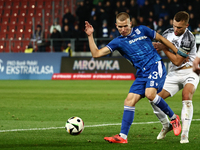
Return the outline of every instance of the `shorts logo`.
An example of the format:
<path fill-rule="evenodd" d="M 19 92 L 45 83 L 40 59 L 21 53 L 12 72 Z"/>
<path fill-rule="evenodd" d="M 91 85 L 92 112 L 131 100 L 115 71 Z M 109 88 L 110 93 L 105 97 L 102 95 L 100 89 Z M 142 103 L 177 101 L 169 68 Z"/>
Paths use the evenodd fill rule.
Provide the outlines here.
<path fill-rule="evenodd" d="M 150 86 L 154 86 L 154 81 L 150 81 Z"/>

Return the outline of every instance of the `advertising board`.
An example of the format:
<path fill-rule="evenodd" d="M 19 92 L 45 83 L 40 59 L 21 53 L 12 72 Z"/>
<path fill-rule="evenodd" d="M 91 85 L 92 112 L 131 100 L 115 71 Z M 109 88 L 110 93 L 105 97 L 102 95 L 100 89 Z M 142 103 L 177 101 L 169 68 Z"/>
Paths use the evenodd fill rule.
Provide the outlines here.
<path fill-rule="evenodd" d="M 60 73 L 135 73 L 136 71 L 135 69 L 130 62 L 128 62 L 125 58 L 121 57 L 104 57 L 100 58 L 84 57 L 70 57 L 72 58 L 66 57 L 62 57 L 61 68 Z"/>
<path fill-rule="evenodd" d="M 55 73 L 59 73 L 60 71 L 61 60 L 62 56 L 68 56 L 68 54 L 64 53 L 33 53 L 29 54 L 25 53 L 1 53 L 0 58 L 0 79 L 8 80 L 9 79 L 17 80 L 18 79 L 24 79 L 43 80 L 49 80 L 51 79 L 53 74 Z"/>
<path fill-rule="evenodd" d="M 62 57 L 61 68 L 60 73 L 52 75 L 52 80 L 135 80 L 135 75 L 136 71 L 132 64 L 122 57 L 104 57 L 100 58 L 84 57 L 71 57 L 73 58 L 66 57 Z"/>

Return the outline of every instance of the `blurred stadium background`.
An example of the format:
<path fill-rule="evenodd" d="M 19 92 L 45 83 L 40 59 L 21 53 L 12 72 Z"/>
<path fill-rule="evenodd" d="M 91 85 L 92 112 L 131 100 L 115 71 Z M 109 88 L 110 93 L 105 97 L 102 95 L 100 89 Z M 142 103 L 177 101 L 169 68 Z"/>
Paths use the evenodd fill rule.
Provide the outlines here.
<path fill-rule="evenodd" d="M 114 29 L 115 14 L 124 11 L 128 12 L 132 18 L 136 19 L 136 24 L 143 24 L 148 26 L 161 33 L 166 28 L 170 26 L 170 21 L 175 13 L 178 11 L 183 10 L 187 11 L 190 15 L 190 24 L 189 28 L 197 37 L 197 44 L 199 44 L 198 32 L 200 31 L 199 20 L 199 10 L 200 4 L 199 0 L 195 0 L 191 1 L 187 0 L 161 0 L 125 0 L 114 1 L 98 0 L 0 0 L 0 52 L 10 53 L 11 52 L 23 52 L 31 41 L 31 37 L 37 25 L 40 24 L 45 34 L 46 52 L 54 52 L 54 49 L 52 45 L 52 39 L 50 39 L 50 28 L 56 18 L 60 19 L 58 23 L 63 28 L 64 25 L 62 20 L 65 14 L 68 14 L 72 19 L 68 18 L 69 24 L 73 24 L 73 27 L 69 30 L 74 30 L 74 26 L 77 24 L 79 26 L 80 36 L 78 40 L 74 35 L 73 37 L 73 32 L 71 32 L 72 35 L 70 39 L 65 39 L 70 41 L 73 53 L 72 56 L 88 56 L 88 49 L 87 40 L 84 35 L 84 26 L 83 21 L 89 19 L 98 32 L 96 35 L 98 46 L 101 46 L 108 42 L 112 37 L 110 33 L 113 27 Z M 98 30 L 103 29 L 103 23 L 107 22 L 108 30 L 105 34 Z M 37 52 L 37 47 L 33 40 L 32 43 Z M 162 27 L 158 27 L 161 21 Z M 65 12 L 67 8 L 70 12 Z M 96 22 L 93 20 L 96 16 Z"/>

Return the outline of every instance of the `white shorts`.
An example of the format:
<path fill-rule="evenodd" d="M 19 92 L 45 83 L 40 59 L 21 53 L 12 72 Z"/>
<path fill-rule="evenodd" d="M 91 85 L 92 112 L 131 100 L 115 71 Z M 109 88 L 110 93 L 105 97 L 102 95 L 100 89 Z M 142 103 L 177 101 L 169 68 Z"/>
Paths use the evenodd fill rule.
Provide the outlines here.
<path fill-rule="evenodd" d="M 169 92 L 171 96 L 175 95 L 178 91 L 182 89 L 187 83 L 190 83 L 194 85 L 195 89 L 195 91 L 197 87 L 199 82 L 199 76 L 195 73 L 193 72 L 192 68 L 188 68 L 190 69 L 185 69 L 169 72 L 167 76 L 166 77 L 165 83 L 163 89 L 164 89 Z"/>

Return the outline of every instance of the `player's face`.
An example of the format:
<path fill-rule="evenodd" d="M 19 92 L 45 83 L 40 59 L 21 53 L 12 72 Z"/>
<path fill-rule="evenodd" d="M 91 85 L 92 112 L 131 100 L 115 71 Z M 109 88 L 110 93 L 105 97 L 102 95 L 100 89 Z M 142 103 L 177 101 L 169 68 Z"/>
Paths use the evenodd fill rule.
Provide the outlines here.
<path fill-rule="evenodd" d="M 173 20 L 173 23 L 174 33 L 177 37 L 178 36 L 182 35 L 185 31 L 185 30 L 188 26 L 188 24 L 184 21 L 177 22 L 176 20 Z"/>
<path fill-rule="evenodd" d="M 127 19 L 123 21 L 121 21 L 117 19 L 116 22 L 116 27 L 121 35 L 124 36 L 128 36 L 126 35 L 130 34 L 131 30 L 131 24 L 130 19 Z"/>

